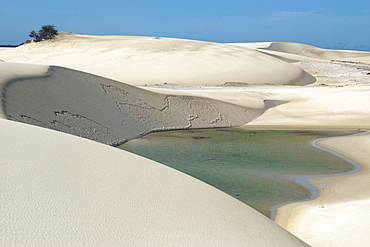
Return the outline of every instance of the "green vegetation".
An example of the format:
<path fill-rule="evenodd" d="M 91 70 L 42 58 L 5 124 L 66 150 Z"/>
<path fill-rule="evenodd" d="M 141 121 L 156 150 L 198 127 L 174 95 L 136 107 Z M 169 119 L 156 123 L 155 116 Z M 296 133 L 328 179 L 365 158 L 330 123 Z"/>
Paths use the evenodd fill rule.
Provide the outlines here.
<path fill-rule="evenodd" d="M 58 32 L 56 29 L 54 25 L 45 25 L 41 27 L 41 29 L 36 33 L 33 29 L 30 33 L 29 36 L 35 40 L 37 42 L 44 40 L 47 40 L 54 39 L 57 34 L 58 36 Z"/>

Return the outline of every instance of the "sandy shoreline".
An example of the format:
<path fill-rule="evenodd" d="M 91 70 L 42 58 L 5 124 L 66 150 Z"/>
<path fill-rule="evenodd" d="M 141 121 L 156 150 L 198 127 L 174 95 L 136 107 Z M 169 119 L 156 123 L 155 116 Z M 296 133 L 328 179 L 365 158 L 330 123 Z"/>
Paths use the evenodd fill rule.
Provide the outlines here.
<path fill-rule="evenodd" d="M 332 150 L 331 147 L 326 147 L 316 144 L 328 139 L 335 138 L 337 137 L 332 137 L 330 138 L 318 139 L 310 141 L 310 145 L 340 158 L 353 165 L 353 169 L 351 171 L 343 173 L 339 173 L 328 175 L 304 176 L 294 176 L 290 179 L 308 188 L 311 192 L 311 196 L 307 199 L 299 201 L 282 203 L 271 208 L 272 215 L 271 213 L 271 219 L 275 221 L 278 213 L 283 215 L 279 215 L 279 223 L 281 219 L 285 218 L 285 214 L 289 214 L 289 212 L 286 212 L 282 209 L 280 209 L 286 205 L 301 203 L 317 199 L 322 194 L 320 190 L 314 186 L 311 182 L 312 180 L 317 179 L 331 177 L 335 177 L 347 175 L 355 175 L 362 170 L 361 165 L 357 163 L 350 158 Z M 340 137 L 361 135 L 367 132 L 361 132 L 356 134 L 346 134 L 342 136 L 337 136 Z M 314 129 L 318 131 L 325 130 L 327 129 Z M 280 224 L 281 226 L 286 227 L 284 224 Z M 338 131 L 344 131 L 339 129 Z"/>
<path fill-rule="evenodd" d="M 96 173 L 86 175 L 83 170 L 90 165 L 89 161 L 80 168 L 78 156 L 88 159 L 91 151 L 83 149 L 85 138 L 95 141 L 88 144 L 98 154 L 97 159 L 106 152 L 120 157 L 121 161 L 108 159 L 104 163 L 112 174 L 120 174 L 118 162 L 128 159 L 124 164 L 140 176 L 148 173 L 130 166 L 139 163 L 153 165 L 152 174 L 160 174 L 161 169 L 150 161 L 137 158 L 132 164 L 128 153 L 119 154 L 98 142 L 115 146 L 153 131 L 177 129 L 225 127 L 275 129 L 370 130 L 370 108 L 366 107 L 370 98 L 370 53 L 327 50 L 300 44 L 272 42 L 249 44 L 225 44 L 165 38 L 109 36 L 101 37 L 61 33 L 56 40 L 29 44 L 12 49 L 0 49 L 0 87 L 1 91 L 0 114 L 0 124 L 3 140 L 2 159 L 7 166 L 2 172 L 6 178 L 1 182 L 2 202 L 8 200 L 22 206 L 13 211 L 6 203 L 1 205 L 1 218 L 7 218 L 6 223 L 0 223 L 1 231 L 7 233 L 2 244 L 21 245 L 36 233 L 24 222 L 19 223 L 18 214 L 26 212 L 28 197 L 14 189 L 18 180 L 23 181 L 22 186 L 36 186 L 34 193 L 41 195 L 44 188 L 63 188 L 47 179 L 48 175 L 57 176 L 54 169 L 47 169 L 48 159 L 58 164 L 71 161 L 79 170 L 72 174 L 59 166 L 53 167 L 73 180 L 82 176 L 86 179 L 83 187 L 67 187 L 78 194 L 87 189 L 92 193 L 80 200 L 74 199 L 72 194 L 60 194 L 44 204 L 50 214 L 23 215 L 35 220 L 34 225 L 44 226 L 38 243 L 81 244 L 91 236 L 101 236 L 88 243 L 114 244 L 118 243 L 151 245 L 153 241 L 160 245 L 189 245 L 210 243 L 224 245 L 275 246 L 296 246 L 305 244 L 271 221 L 262 220 L 256 215 L 258 223 L 247 221 L 243 223 L 243 231 L 226 231 L 223 239 L 215 226 L 238 228 L 232 219 L 245 217 L 238 215 L 230 216 L 232 208 L 238 208 L 238 214 L 254 214 L 254 211 L 212 190 L 207 197 L 206 188 L 178 173 L 178 180 L 159 175 L 158 179 L 164 182 L 158 194 L 175 193 L 170 189 L 172 183 L 187 181 L 189 186 L 206 197 L 228 201 L 224 217 L 218 217 L 213 203 L 202 201 L 192 210 L 206 216 L 210 207 L 216 215 L 209 223 L 196 221 L 196 217 L 187 218 L 188 224 L 179 223 L 173 213 L 181 219 L 188 217 L 183 210 L 163 211 L 158 203 L 154 208 L 146 201 L 129 192 L 124 195 L 140 206 L 145 213 L 129 238 L 110 242 L 110 233 L 104 230 L 100 233 L 84 227 L 85 219 L 78 218 L 70 225 L 60 218 L 65 229 L 83 229 L 84 236 L 74 236 L 75 242 L 68 242 L 66 238 L 44 229 L 52 226 L 54 205 L 67 205 L 70 200 L 83 209 L 87 208 L 101 220 L 112 217 L 105 211 L 99 216 L 100 204 L 90 208 L 91 198 L 104 197 L 104 191 L 94 194 L 94 183 L 105 170 L 93 162 Z M 359 173 L 337 177 L 311 179 L 312 184 L 320 190 L 320 196 L 312 201 L 287 205 L 279 209 L 276 221 L 298 237 L 314 246 L 345 246 L 351 245 L 363 246 L 370 241 L 370 236 L 364 228 L 370 223 L 369 203 L 370 195 L 366 188 L 368 177 L 370 135 L 334 138 L 318 142 L 323 146 L 338 152 L 362 165 L 363 170 Z M 148 220 L 159 213 L 166 219 L 158 224 L 166 229 L 166 224 L 188 232 L 182 235 L 181 230 L 163 238 L 164 230 L 152 231 L 144 240 L 141 233 L 147 230 Z M 120 191 L 117 186 L 127 186 L 140 194 L 146 185 L 141 183 L 120 184 L 119 179 L 109 188 L 113 194 L 108 200 L 115 200 Z M 61 153 L 45 152 L 48 148 L 43 139 L 56 143 L 58 138 L 63 139 L 67 147 L 55 147 Z M 35 168 L 20 166 L 17 174 L 13 170 L 14 164 L 28 164 L 16 151 L 19 144 L 25 145 L 21 150 Z M 194 226 L 202 228 L 206 223 L 209 232 L 202 231 L 194 242 L 187 242 Z M 185 198 L 177 194 L 173 199 L 156 194 L 152 199 L 177 204 Z M 109 226 L 117 236 L 128 229 L 116 222 Z M 138 213 L 133 205 L 127 205 L 127 212 L 135 212 L 127 218 L 134 222 Z M 124 222 L 126 215 L 116 207 L 115 211 Z M 37 173 L 28 181 L 27 168 Z M 39 142 L 34 146 L 28 142 L 35 136 Z M 64 160 L 77 150 L 75 160 Z M 34 207 L 37 212 L 37 200 L 31 196 Z M 44 166 L 43 174 L 38 173 L 38 165 Z M 100 179 L 104 183 L 110 183 L 108 176 Z M 71 219 L 79 213 L 72 210 Z M 55 130 L 73 135 L 61 134 L 50 130 Z M 35 153 L 44 159 L 40 163 Z M 193 198 L 198 194 L 187 191 Z M 47 181 L 48 187 L 42 187 L 43 182 Z M 192 207 L 191 199 L 185 205 Z M 52 129 L 47 130 L 29 125 Z M 28 234 L 22 235 L 24 228 Z"/>
<path fill-rule="evenodd" d="M 348 246 L 354 244 L 357 246 L 367 246 L 368 242 L 367 236 L 368 232 L 360 227 L 369 224 L 369 210 L 366 210 L 369 202 L 369 193 L 366 189 L 369 182 L 369 169 L 370 165 L 369 160 L 370 154 L 366 151 L 370 146 L 370 137 L 369 133 L 359 135 L 330 138 L 330 139 L 319 141 L 319 145 L 341 154 L 361 165 L 361 171 L 348 175 L 318 178 L 310 179 L 310 183 L 319 190 L 320 196 L 314 200 L 286 205 L 278 209 L 278 213 L 276 218 L 276 222 L 283 227 L 313 246 Z"/>

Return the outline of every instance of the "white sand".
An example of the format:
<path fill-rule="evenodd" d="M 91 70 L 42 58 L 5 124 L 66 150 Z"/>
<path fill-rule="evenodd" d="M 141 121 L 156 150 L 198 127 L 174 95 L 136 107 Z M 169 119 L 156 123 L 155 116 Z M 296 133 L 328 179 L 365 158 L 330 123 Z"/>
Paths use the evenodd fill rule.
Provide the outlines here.
<path fill-rule="evenodd" d="M 288 101 L 289 103 L 280 105 L 265 112 L 261 117 L 247 124 L 243 128 L 256 129 L 310 129 L 347 130 L 370 129 L 370 111 L 368 107 L 370 96 L 370 66 L 366 64 L 367 56 L 357 59 L 359 63 L 351 63 L 354 59 L 345 55 L 353 55 L 353 51 L 340 54 L 345 62 L 334 62 L 322 59 L 329 56 L 331 52 L 313 60 L 309 57 L 301 59 L 301 55 L 292 55 L 285 50 L 284 58 L 297 59 L 290 61 L 316 76 L 318 80 L 315 84 L 307 87 L 269 86 L 252 86 L 236 88 L 213 88 L 209 90 L 202 88 L 193 89 L 189 88 L 175 90 L 180 94 L 189 94 L 218 99 L 242 105 L 261 104 L 265 99 Z M 359 173 L 345 176 L 311 179 L 312 184 L 320 190 L 320 196 L 314 201 L 290 204 L 279 209 L 276 220 L 278 224 L 313 246 L 368 246 L 370 239 L 367 227 L 370 222 L 369 206 L 370 202 L 370 195 L 367 187 L 370 180 L 368 172 L 369 161 L 370 135 L 365 135 L 351 137 L 335 138 L 320 142 L 324 146 L 349 157 L 363 166 L 363 170 Z M 153 91 L 168 93 L 170 89 L 154 88 Z M 363 52 L 354 55 L 369 55 Z"/>
<path fill-rule="evenodd" d="M 276 222 L 294 234 L 313 246 L 369 246 L 369 233 L 368 226 L 370 223 L 370 191 L 367 189 L 370 181 L 370 154 L 369 150 L 370 146 L 370 134 L 333 138 L 319 142 L 318 144 L 324 147 L 328 148 L 348 157 L 362 166 L 362 170 L 357 173 L 349 175 L 314 179 L 309 180 L 315 187 L 319 189 L 320 195 L 317 199 L 311 201 L 287 205 L 280 208 L 277 215 Z"/>
<path fill-rule="evenodd" d="M 262 42 L 260 43 L 233 43 L 233 45 L 254 49 L 289 62 L 298 61 L 317 61 L 315 62 L 324 61 L 344 61 L 365 62 L 369 62 L 370 58 L 370 54 L 367 52 L 352 51 L 334 50 L 323 49 L 307 45 L 295 43 L 281 42 Z"/>
<path fill-rule="evenodd" d="M 65 246 L 260 246 L 307 245 L 253 209 L 229 196 L 195 179 L 154 162 L 99 143 L 46 129 L 0 119 L 1 151 L 1 221 L 0 226 L 2 234 L 0 246 L 38 246 L 42 245 Z M 39 65 L 48 61 L 37 62 L 38 57 L 32 53 L 53 57 L 53 52 L 67 55 L 63 60 L 76 62 L 77 57 L 89 61 L 93 58 L 92 54 L 74 50 L 74 46 L 51 47 L 59 43 L 48 43 L 49 50 L 44 50 L 41 43 L 14 49 L 0 55 L 6 62 L 0 62 L 1 117 L 64 132 L 113 145 L 138 137 L 151 131 L 179 128 L 219 127 L 241 125 L 256 118 L 271 106 L 270 102 L 246 107 L 216 100 L 190 96 L 180 96 L 155 93 L 119 82 L 78 71 L 55 66 Z M 272 58 L 272 64 L 276 63 L 304 74 L 302 70 Z M 115 49 L 106 54 L 103 63 L 89 63 L 105 67 Z M 137 78 L 152 79 L 151 74 L 135 73 Z M 18 58 L 20 63 L 9 62 L 8 54 Z M 86 40 L 83 46 L 88 50 L 95 50 L 94 45 L 88 48 Z M 99 42 L 100 38 L 82 37 L 89 40 Z M 122 38 L 109 38 L 108 43 L 115 39 L 119 43 Z M 162 67 L 160 72 L 166 76 L 166 67 Z M 190 78 L 199 75 L 190 73 Z M 270 57 L 262 56 L 269 61 Z M 247 51 L 258 55 L 255 51 Z"/>
<path fill-rule="evenodd" d="M 115 146 L 119 145 L 126 141 L 154 131 L 163 130 L 198 128 L 227 127 L 242 125 L 255 119 L 263 113 L 269 106 L 263 102 L 257 106 L 253 105 L 249 107 L 241 106 L 211 99 L 189 96 L 179 96 L 155 93 L 126 84 L 74 70 L 54 66 L 48 67 L 41 65 L 9 63 L 0 63 L 0 87 L 2 91 L 2 100 L 0 104 L 0 117 L 65 132 Z"/>
<path fill-rule="evenodd" d="M 245 125 L 241 128 L 284 129 L 370 129 L 370 111 L 367 107 L 370 95 L 369 52 L 331 51 L 299 44 L 283 43 L 223 44 L 163 38 L 135 37 L 105 37 L 85 36 L 63 33 L 54 41 L 27 45 L 14 49 L 0 49 L 0 79 L 2 95 L 0 117 L 53 129 L 105 143 L 115 145 L 152 131 L 179 128 L 197 128 Z M 32 240 L 36 244 L 84 245 L 108 244 L 139 245 L 199 245 L 296 246 L 297 239 L 261 216 L 253 210 L 218 191 L 195 180 L 158 164 L 94 142 L 43 129 L 2 120 L 0 126 L 5 164 L 2 196 L 12 199 L 17 206 L 1 205 L 2 232 L 6 232 L 5 244 L 20 245 Z M 277 220 L 282 226 L 315 246 L 350 246 L 354 243 L 358 246 L 370 242 L 370 235 L 365 233 L 368 222 L 367 207 L 370 197 L 361 183 L 367 183 L 365 168 L 362 172 L 348 176 L 348 183 L 359 180 L 359 186 L 348 186 L 345 177 L 315 179 L 312 183 L 320 189 L 321 195 L 316 201 L 289 205 L 279 210 Z M 347 139 L 333 139 L 328 145 L 366 166 L 370 136 L 364 135 Z M 231 81 L 234 86 L 215 87 Z M 120 172 L 123 167 L 133 173 L 128 174 Z M 124 83 L 135 85 L 152 85 L 139 88 Z M 337 225 L 344 229 L 338 235 Z M 40 201 L 46 210 L 40 211 Z M 145 178 L 145 184 L 136 177 Z M 50 197 L 42 196 L 45 191 Z M 353 148 L 348 143 L 354 141 Z M 47 169 L 51 164 L 55 169 Z M 31 228 L 31 224 L 41 226 Z"/>
<path fill-rule="evenodd" d="M 194 95 L 216 99 L 241 105 L 248 107 L 262 107 L 264 100 L 274 100 L 278 102 L 290 102 L 267 110 L 262 116 L 242 127 L 245 128 L 287 129 L 365 129 L 370 128 L 370 108 L 364 107 L 370 99 L 370 86 L 336 87 L 304 87 L 272 86 L 254 86 L 252 87 L 225 87 L 206 89 L 208 88 L 168 89 L 144 87 L 152 91 L 184 95 Z"/>
<path fill-rule="evenodd" d="M 305 244 L 283 229 L 251 208 L 226 194 L 189 176 L 157 163 L 112 147 L 62 133 L 1 119 L 0 121 L 1 151 L 0 186 L 1 190 L 0 217 L 0 246 L 263 246 L 306 246 Z"/>
<path fill-rule="evenodd" d="M 227 82 L 240 82 L 260 84 L 296 84 L 305 85 L 316 81 L 313 77 L 299 68 L 251 49 L 225 44 L 166 38 L 137 37 L 105 36 L 101 37 L 60 33 L 57 41 L 28 44 L 17 48 L 0 51 L 0 59 L 7 62 L 55 65 L 72 68 L 128 83 L 134 85 L 154 84 L 159 83 L 194 85 L 221 85 Z"/>
<path fill-rule="evenodd" d="M 337 59 L 343 62 L 323 61 L 308 62 L 306 59 L 294 61 L 299 66 L 316 76 L 318 80 L 315 85 L 325 87 L 311 87 L 303 89 L 292 89 L 284 88 L 285 93 L 295 97 L 290 103 L 282 105 L 270 110 L 260 118 L 248 125 L 262 128 L 277 125 L 281 128 L 312 129 L 370 129 L 370 112 L 366 109 L 369 102 L 369 76 L 370 68 L 368 64 L 369 53 L 346 51 L 327 51 L 319 49 L 313 49 L 306 46 L 293 45 L 294 49 L 289 50 L 289 45 L 285 44 L 279 52 L 303 55 L 306 48 L 311 49 L 311 54 L 306 56 L 318 59 Z M 321 141 L 318 144 L 348 157 L 362 166 L 362 171 L 350 175 L 311 179 L 310 182 L 319 190 L 320 196 L 312 201 L 290 204 L 279 208 L 276 219 L 277 223 L 308 243 L 313 246 L 368 246 L 370 239 L 367 227 L 370 222 L 370 195 L 367 189 L 369 182 L 370 134 L 333 138 Z M 268 89 L 270 93 L 281 98 L 282 91 Z M 303 48 L 300 52 L 297 47 Z"/>

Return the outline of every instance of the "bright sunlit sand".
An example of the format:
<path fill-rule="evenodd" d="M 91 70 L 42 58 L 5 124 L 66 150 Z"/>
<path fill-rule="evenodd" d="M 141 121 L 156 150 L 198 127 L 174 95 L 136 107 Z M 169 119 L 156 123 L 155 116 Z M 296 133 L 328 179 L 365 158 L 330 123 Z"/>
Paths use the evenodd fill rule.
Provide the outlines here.
<path fill-rule="evenodd" d="M 370 241 L 370 236 L 366 230 L 370 220 L 369 204 L 370 196 L 366 188 L 370 178 L 368 172 L 370 136 L 366 134 L 326 139 L 317 143 L 351 159 L 362 166 L 362 171 L 350 175 L 310 180 L 320 193 L 316 200 L 286 205 L 278 210 L 276 224 L 243 203 L 189 176 L 157 163 L 112 147 L 155 131 L 198 128 L 235 127 L 249 129 L 283 129 L 368 130 L 370 126 L 370 110 L 367 106 L 370 98 L 370 52 L 327 50 L 300 44 L 271 42 L 247 44 L 227 44 L 158 37 L 89 36 L 62 33 L 54 40 L 26 44 L 16 48 L 0 49 L 0 68 L 1 108 L 0 113 L 1 151 L 1 246 L 35 246 L 46 245 L 69 246 L 115 246 L 306 246 L 306 243 L 313 246 L 366 246 Z"/>

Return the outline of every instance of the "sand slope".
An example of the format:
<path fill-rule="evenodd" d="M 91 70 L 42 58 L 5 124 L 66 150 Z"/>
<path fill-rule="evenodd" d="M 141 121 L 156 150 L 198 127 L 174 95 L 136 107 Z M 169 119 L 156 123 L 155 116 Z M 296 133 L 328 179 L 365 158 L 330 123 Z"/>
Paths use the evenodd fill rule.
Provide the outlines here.
<path fill-rule="evenodd" d="M 254 246 L 307 246 L 301 241 L 246 205 L 219 191 L 195 179 L 157 163 L 112 147 L 55 131 L 0 119 L 0 164 L 0 219 L 0 246 Z"/>
<path fill-rule="evenodd" d="M 163 130 L 214 127 L 226 127 L 242 125 L 260 116 L 266 109 L 265 105 L 255 108 L 250 108 L 205 98 L 190 96 L 182 96 L 159 94 L 104 78 L 77 71 L 55 66 L 48 67 L 37 65 L 32 65 L 8 63 L 0 63 L 0 84 L 2 91 L 1 114 L 5 118 L 57 130 L 115 146 L 153 131 Z"/>
<path fill-rule="evenodd" d="M 298 43 L 280 42 L 262 42 L 258 43 L 233 43 L 233 45 L 253 49 L 283 60 L 288 62 L 307 61 L 325 62 L 330 61 L 343 61 L 364 62 L 368 63 L 370 60 L 370 56 L 369 52 L 349 51 L 324 49 L 308 45 Z"/>
<path fill-rule="evenodd" d="M 320 192 L 320 197 L 311 201 L 287 205 L 279 208 L 278 217 L 275 221 L 313 246 L 369 246 L 369 231 L 367 226 L 370 224 L 370 211 L 369 207 L 370 199 L 370 191 L 368 190 L 370 170 L 370 155 L 369 151 L 370 145 L 370 133 L 360 135 L 334 138 L 321 141 L 318 144 L 342 154 L 361 164 L 362 169 L 359 173 L 342 176 L 311 179 L 310 181 Z"/>
<path fill-rule="evenodd" d="M 334 130 L 339 129 L 366 129 L 370 128 L 370 109 L 364 106 L 368 104 L 370 96 L 370 86 L 354 86 L 352 87 L 320 87 L 298 88 L 268 88 L 255 90 L 265 94 L 265 99 L 285 100 L 290 102 L 269 110 L 259 118 L 246 125 L 251 126 L 269 128 L 304 129 L 330 129 Z"/>
<path fill-rule="evenodd" d="M 259 117 L 243 126 L 243 128 L 274 129 L 351 129 L 353 130 L 370 128 L 370 108 L 363 106 L 369 105 L 370 93 L 370 81 L 366 85 L 366 78 L 359 82 L 345 81 L 346 76 L 342 76 L 343 81 L 333 81 L 333 86 L 311 86 L 307 87 L 295 86 L 267 86 L 196 88 L 180 88 L 146 87 L 145 88 L 152 91 L 168 94 L 190 95 L 206 97 L 220 100 L 236 104 L 247 107 L 262 107 L 267 101 L 286 102 L 275 107 L 270 108 Z M 340 83 L 357 83 L 362 85 L 344 86 Z M 341 73 L 345 73 L 344 69 Z"/>
<path fill-rule="evenodd" d="M 283 104 L 267 111 L 260 117 L 252 122 L 248 123 L 249 127 L 264 128 L 309 129 L 366 129 L 370 128 L 370 112 L 366 106 L 369 102 L 370 94 L 370 65 L 366 62 L 370 56 L 370 52 L 342 51 L 337 51 L 327 50 L 301 44 L 287 43 L 271 43 L 238 44 L 261 50 L 275 49 L 281 53 L 280 58 L 285 59 L 289 58 L 296 65 L 302 68 L 313 75 L 317 78 L 317 82 L 308 86 L 300 87 L 278 86 L 256 86 L 234 90 L 233 94 L 238 95 L 241 100 L 243 96 L 265 99 L 288 101 L 289 103 Z M 344 61 L 332 61 L 327 59 L 340 59 Z M 350 62 L 355 59 L 357 62 Z M 224 93 L 219 92 L 225 97 Z"/>
<path fill-rule="evenodd" d="M 100 37 L 62 33 L 56 41 L 29 44 L 13 49 L 0 49 L 0 70 L 1 104 L 0 117 L 53 129 L 112 145 L 116 145 L 152 131 L 183 128 L 221 127 L 242 125 L 246 128 L 331 129 L 370 129 L 370 111 L 367 107 L 370 97 L 369 52 L 332 51 L 299 44 L 270 42 L 255 44 L 220 44 L 176 39 L 141 37 Z M 270 222 L 250 215 L 251 210 L 193 179 L 152 162 L 94 142 L 56 132 L 4 120 L 0 120 L 2 177 L 1 220 L 4 245 L 50 244 L 125 245 L 203 245 L 300 246 L 297 240 Z M 320 201 L 304 204 L 292 204 L 282 217 L 289 220 L 288 229 L 317 246 L 365 244 L 369 242 L 368 234 L 362 230 L 368 225 L 367 207 L 370 197 L 366 191 L 367 173 L 362 173 L 350 179 L 340 177 L 331 184 L 331 179 L 315 180 L 315 184 L 323 191 Z M 369 135 L 356 139 L 336 139 L 329 146 L 366 164 Z M 136 85 L 147 84 L 153 86 L 135 87 L 123 82 Z M 216 87 L 227 82 L 234 86 Z"/>
<path fill-rule="evenodd" d="M 56 40 L 37 43 L 27 44 L 14 49 L 0 50 L 0 58 L 6 62 L 29 63 L 63 66 L 87 72 L 134 85 L 155 84 L 167 83 L 172 84 L 199 85 L 221 85 L 227 82 L 242 82 L 256 84 L 292 84 L 305 85 L 315 82 L 315 78 L 297 67 L 250 49 L 226 44 L 167 38 L 112 36 L 96 36 L 78 35 L 60 32 Z"/>
<path fill-rule="evenodd" d="M 261 49 L 265 50 L 281 52 L 304 56 L 309 57 L 320 59 L 333 60 L 339 60 L 343 59 L 352 58 L 364 57 L 369 56 L 368 52 L 351 51 L 335 50 L 323 49 L 316 47 L 297 43 L 279 42 L 273 42 L 267 47 Z"/>

